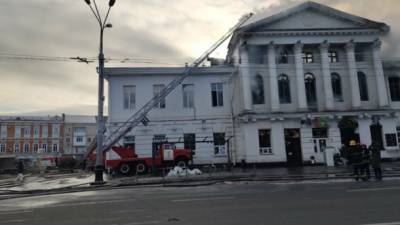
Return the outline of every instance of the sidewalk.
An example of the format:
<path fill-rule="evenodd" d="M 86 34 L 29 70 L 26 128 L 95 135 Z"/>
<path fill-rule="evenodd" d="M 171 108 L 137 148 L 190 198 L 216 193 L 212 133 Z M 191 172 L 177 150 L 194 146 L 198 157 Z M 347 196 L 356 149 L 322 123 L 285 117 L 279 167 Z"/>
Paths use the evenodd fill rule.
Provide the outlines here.
<path fill-rule="evenodd" d="M 235 168 L 229 171 L 225 168 L 203 167 L 201 175 L 185 175 L 177 177 L 142 175 L 144 176 L 117 177 L 113 178 L 106 173 L 104 177 L 107 182 L 105 186 L 91 186 L 90 183 L 94 181 L 94 175 L 90 173 L 56 174 L 32 175 L 28 175 L 23 183 L 19 184 L 15 182 L 15 176 L 0 176 L 0 196 L 4 196 L 14 194 L 50 193 L 60 191 L 95 190 L 99 188 L 111 188 L 127 186 L 144 185 L 157 185 L 181 187 L 190 186 L 208 185 L 224 181 L 295 181 L 310 180 L 343 179 L 353 179 L 351 167 L 344 166 L 340 167 L 310 166 L 291 168 L 284 167 L 274 168 L 258 168 L 250 165 L 247 169 Z M 384 177 L 400 177 L 400 162 L 392 162 L 388 163 L 383 163 L 383 171 Z"/>

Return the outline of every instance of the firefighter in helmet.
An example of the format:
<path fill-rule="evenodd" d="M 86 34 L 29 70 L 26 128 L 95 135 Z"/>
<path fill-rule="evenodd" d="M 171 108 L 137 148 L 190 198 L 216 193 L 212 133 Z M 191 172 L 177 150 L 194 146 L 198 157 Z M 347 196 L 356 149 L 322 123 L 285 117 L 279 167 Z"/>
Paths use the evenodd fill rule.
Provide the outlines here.
<path fill-rule="evenodd" d="M 355 140 L 351 140 L 349 143 L 349 161 L 353 168 L 355 180 L 357 181 L 361 178 L 362 174 L 363 158 L 361 147 Z"/>

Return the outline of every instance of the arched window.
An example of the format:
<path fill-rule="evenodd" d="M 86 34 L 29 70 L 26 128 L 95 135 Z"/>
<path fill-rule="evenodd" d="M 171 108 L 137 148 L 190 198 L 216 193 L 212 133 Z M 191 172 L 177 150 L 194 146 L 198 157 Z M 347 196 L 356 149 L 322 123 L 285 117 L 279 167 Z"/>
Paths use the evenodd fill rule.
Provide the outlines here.
<path fill-rule="evenodd" d="M 369 99 L 368 93 L 368 89 L 366 75 L 362 72 L 359 71 L 357 74 L 358 78 L 359 89 L 360 93 L 360 100 L 363 101 L 368 101 Z"/>
<path fill-rule="evenodd" d="M 341 79 L 338 73 L 332 73 L 331 76 L 331 82 L 333 94 L 334 100 L 337 102 L 342 102 L 343 100 L 342 90 L 341 83 Z"/>
<path fill-rule="evenodd" d="M 262 76 L 258 74 L 252 79 L 251 90 L 252 96 L 252 100 L 253 104 L 263 104 L 265 103 L 264 96 L 264 85 Z"/>
<path fill-rule="evenodd" d="M 393 101 L 400 101 L 400 77 L 394 76 L 388 78 L 390 93 L 392 102 Z"/>
<path fill-rule="evenodd" d="M 287 75 L 283 74 L 282 74 L 278 76 L 278 85 L 279 99 L 281 104 L 287 103 L 291 103 L 291 99 L 290 84 L 289 78 Z"/>
<path fill-rule="evenodd" d="M 306 73 L 304 78 L 305 80 L 305 87 L 307 103 L 309 108 L 315 108 L 316 106 L 317 101 L 316 92 L 316 88 L 315 79 L 314 75 L 310 73 Z"/>

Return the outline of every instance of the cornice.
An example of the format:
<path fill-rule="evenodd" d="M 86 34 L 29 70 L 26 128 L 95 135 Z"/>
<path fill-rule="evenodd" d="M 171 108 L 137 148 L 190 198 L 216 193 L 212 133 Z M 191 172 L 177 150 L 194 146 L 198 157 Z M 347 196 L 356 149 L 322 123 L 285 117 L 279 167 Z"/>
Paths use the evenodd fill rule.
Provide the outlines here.
<path fill-rule="evenodd" d="M 286 36 L 284 37 L 291 36 L 332 36 L 353 35 L 379 35 L 379 31 L 375 30 L 278 30 L 274 31 L 265 31 L 249 32 L 243 33 L 244 37 L 256 36 L 265 37 L 279 37 Z"/>

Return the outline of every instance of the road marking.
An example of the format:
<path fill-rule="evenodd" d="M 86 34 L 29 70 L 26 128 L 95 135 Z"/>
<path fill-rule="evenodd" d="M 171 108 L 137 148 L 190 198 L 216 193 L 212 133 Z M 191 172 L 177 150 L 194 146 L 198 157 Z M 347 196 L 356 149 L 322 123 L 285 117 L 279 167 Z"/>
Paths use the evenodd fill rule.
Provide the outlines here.
<path fill-rule="evenodd" d="M 0 215 L 19 214 L 27 213 L 31 213 L 34 211 L 30 211 L 26 210 L 24 211 L 12 211 L 0 212 Z"/>
<path fill-rule="evenodd" d="M 362 224 L 365 225 L 400 225 L 400 221 L 396 221 L 398 222 L 391 222 L 385 223 L 381 223 L 367 224 Z"/>
<path fill-rule="evenodd" d="M 385 187 L 383 188 L 370 188 L 354 189 L 349 189 L 345 191 L 347 192 L 360 192 L 375 191 L 391 190 L 400 190 L 400 187 Z"/>
<path fill-rule="evenodd" d="M 236 198 L 234 197 L 211 197 L 207 198 L 194 198 L 184 199 L 180 199 L 170 200 L 173 202 L 183 202 L 200 201 L 217 200 L 231 200 Z"/>

